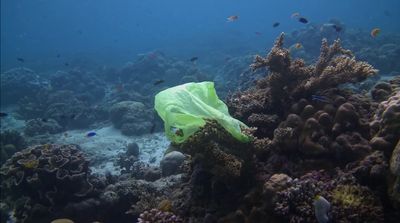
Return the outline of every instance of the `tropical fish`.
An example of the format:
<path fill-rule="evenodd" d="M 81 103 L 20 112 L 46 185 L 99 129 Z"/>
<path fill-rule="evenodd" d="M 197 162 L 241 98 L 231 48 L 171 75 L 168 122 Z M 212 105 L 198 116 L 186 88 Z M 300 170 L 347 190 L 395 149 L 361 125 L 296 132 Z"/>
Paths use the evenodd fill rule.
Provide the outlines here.
<path fill-rule="evenodd" d="M 97 135 L 97 133 L 93 131 L 89 132 L 85 135 L 88 137 L 92 137 Z"/>
<path fill-rule="evenodd" d="M 330 209 L 331 205 L 329 201 L 328 201 L 323 197 L 319 195 L 317 195 L 314 199 L 313 203 L 315 212 L 315 215 L 317 219 L 318 223 L 328 223 L 329 221 L 328 212 Z"/>
<path fill-rule="evenodd" d="M 7 117 L 9 115 L 7 113 L 1 112 L 0 113 L 0 117 Z"/>
<path fill-rule="evenodd" d="M 73 223 L 75 222 L 71 220 L 66 218 L 62 218 L 64 219 L 56 219 L 50 222 L 51 223 Z"/>
<path fill-rule="evenodd" d="M 183 131 L 184 130 L 175 127 L 171 127 L 171 131 L 176 135 L 182 137 L 184 136 Z"/>
<path fill-rule="evenodd" d="M 380 33 L 381 31 L 381 29 L 377 28 L 375 28 L 371 30 L 371 33 L 370 33 L 373 38 L 377 37 Z"/>
<path fill-rule="evenodd" d="M 198 61 L 198 57 L 193 57 L 189 60 L 192 62 L 196 61 L 197 59 Z"/>
<path fill-rule="evenodd" d="M 307 19 L 303 17 L 299 17 L 298 20 L 300 22 L 305 24 L 309 22 L 308 21 Z"/>
<path fill-rule="evenodd" d="M 25 61 L 24 59 L 19 57 L 18 59 L 17 57 L 17 61 L 21 62 L 22 63 L 26 62 Z"/>
<path fill-rule="evenodd" d="M 231 15 L 233 16 L 230 16 L 227 18 L 227 22 L 231 22 L 235 21 L 240 17 L 236 15 Z"/>
<path fill-rule="evenodd" d="M 325 96 L 319 95 L 312 95 L 312 99 L 313 101 L 317 101 L 327 103 L 332 103 L 332 100 Z"/>
<path fill-rule="evenodd" d="M 297 43 L 293 45 L 295 46 L 294 47 L 297 49 L 301 49 L 303 47 L 301 43 Z"/>
<path fill-rule="evenodd" d="M 300 13 L 296 12 L 292 14 L 291 17 L 292 18 L 296 18 L 300 16 Z"/>
<path fill-rule="evenodd" d="M 156 80 L 153 84 L 155 86 L 165 82 L 165 80 L 159 79 L 160 80 Z"/>
<path fill-rule="evenodd" d="M 279 22 L 275 22 L 272 26 L 274 27 L 272 28 L 275 28 L 279 26 L 281 24 Z"/>

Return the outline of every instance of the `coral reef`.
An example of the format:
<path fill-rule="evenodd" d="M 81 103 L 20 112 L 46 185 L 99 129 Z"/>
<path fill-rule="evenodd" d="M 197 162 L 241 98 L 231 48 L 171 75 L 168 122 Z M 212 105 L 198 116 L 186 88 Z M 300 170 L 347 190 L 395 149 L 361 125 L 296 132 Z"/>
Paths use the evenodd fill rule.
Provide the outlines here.
<path fill-rule="evenodd" d="M 13 154 L 25 148 L 26 146 L 26 142 L 25 140 L 18 131 L 12 130 L 7 130 L 5 131 L 0 133 L 0 166 L 4 164 L 6 160 L 10 158 Z"/>
<path fill-rule="evenodd" d="M 183 163 L 185 159 L 185 155 L 177 151 L 173 151 L 171 152 L 166 154 L 163 158 L 160 163 L 160 165 L 162 172 L 163 176 L 167 176 L 179 173 L 181 171 L 180 168 Z"/>
<path fill-rule="evenodd" d="M 373 148 L 379 150 L 383 150 L 389 157 L 394 147 L 400 138 L 400 135 L 398 134 L 400 127 L 400 93 L 399 91 L 396 93 L 387 100 L 380 103 L 370 124 L 371 128 L 371 133 L 374 137 L 372 138 L 370 142 Z"/>
<path fill-rule="evenodd" d="M 62 132 L 63 128 L 59 125 L 57 121 L 53 119 L 49 119 L 45 120 L 37 118 L 38 119 L 33 119 L 29 120 L 26 122 L 26 126 L 24 131 L 25 135 L 29 136 L 33 136 L 47 134 L 53 134 Z"/>
<path fill-rule="evenodd" d="M 178 151 L 191 155 L 201 163 L 202 167 L 210 171 L 210 172 L 221 180 L 236 179 L 242 177 L 248 166 L 250 158 L 251 160 L 252 149 L 250 144 L 242 143 L 239 142 L 219 124 L 215 121 L 209 120 L 204 127 L 201 127 L 199 131 L 190 137 L 183 143 L 175 145 Z"/>
<path fill-rule="evenodd" d="M 14 104 L 27 95 L 32 95 L 37 93 L 41 89 L 47 85 L 47 83 L 33 71 L 27 68 L 14 68 L 1 74 L 1 87 L 0 85 L 1 93 L 1 106 L 5 106 L 7 105 Z"/>
<path fill-rule="evenodd" d="M 389 188 L 389 195 L 390 197 L 398 208 L 400 208 L 400 140 L 399 140 L 392 154 L 390 161 L 390 170 L 393 177 L 391 180 Z"/>
<path fill-rule="evenodd" d="M 66 145 L 44 144 L 46 145 L 33 146 L 16 153 L 0 168 L 1 179 L 2 199 L 9 205 L 10 209 L 14 209 L 15 215 L 21 222 L 31 222 L 38 221 L 46 215 L 46 219 L 52 216 L 70 202 L 75 202 L 88 196 L 93 190 L 93 186 L 88 180 L 90 172 L 88 166 L 88 162 L 78 147 L 74 145 Z"/>
<path fill-rule="evenodd" d="M 152 125 L 151 121 L 153 120 L 153 113 L 148 111 L 143 103 L 132 101 L 124 101 L 114 104 L 110 109 L 110 119 L 113 123 L 115 127 L 121 130 L 124 135 L 139 135 L 147 133 L 150 131 Z"/>
<path fill-rule="evenodd" d="M 383 222 L 383 207 L 377 198 L 370 189 L 357 184 L 355 180 L 351 176 L 344 174 L 340 174 L 332 178 L 324 172 L 311 172 L 303 176 L 290 182 L 287 188 L 276 193 L 276 200 L 275 213 L 284 217 L 290 222 L 318 222 L 314 215 L 313 200 L 317 195 L 325 197 L 332 205 L 331 210 L 328 216 L 331 222 Z"/>
<path fill-rule="evenodd" d="M 288 34 L 286 43 L 291 46 L 297 43 L 301 43 L 304 49 L 293 52 L 295 56 L 305 58 L 307 62 L 311 62 L 313 57 L 318 56 L 318 42 L 325 37 L 329 42 L 333 41 L 339 37 L 341 38 L 345 47 L 353 52 L 360 60 L 368 61 L 375 67 L 385 74 L 393 72 L 397 73 L 400 72 L 400 66 L 396 61 L 400 54 L 400 50 L 399 46 L 400 40 L 400 35 L 393 33 L 383 35 L 382 38 L 377 39 L 371 38 L 369 32 L 361 29 L 348 28 L 341 22 L 337 20 L 331 20 L 324 24 L 314 24 L 295 30 Z M 332 24 L 334 24 L 342 29 L 339 34 L 333 27 Z"/>
<path fill-rule="evenodd" d="M 171 212 L 167 212 L 155 209 L 151 209 L 150 211 L 146 211 L 140 214 L 140 218 L 139 216 L 138 221 L 140 223 L 150 222 L 154 222 L 173 223 L 180 223 L 184 221 L 180 218 L 181 217 L 176 216 L 172 213 Z"/>

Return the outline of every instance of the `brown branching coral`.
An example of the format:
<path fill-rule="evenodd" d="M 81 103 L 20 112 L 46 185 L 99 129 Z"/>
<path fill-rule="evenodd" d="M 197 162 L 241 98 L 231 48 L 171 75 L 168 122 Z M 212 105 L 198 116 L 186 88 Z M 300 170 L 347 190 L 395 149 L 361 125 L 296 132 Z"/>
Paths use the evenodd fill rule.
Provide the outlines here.
<path fill-rule="evenodd" d="M 305 66 L 304 61 L 298 59 L 293 61 L 291 59 L 289 50 L 283 47 L 284 34 L 282 33 L 277 39 L 270 53 L 264 58 L 256 55 L 254 63 L 250 67 L 254 70 L 265 67 L 269 69 L 270 73 L 267 79 L 267 85 L 270 103 L 274 105 L 281 105 L 291 99 L 291 100 L 309 96 L 319 90 L 324 90 L 328 88 L 335 87 L 341 84 L 349 82 L 355 82 L 363 80 L 369 76 L 376 74 L 377 70 L 367 63 L 358 61 L 353 57 L 351 51 L 342 48 L 339 40 L 336 40 L 333 44 L 329 46 L 326 39 L 322 40 L 321 52 L 318 60 L 315 65 Z"/>

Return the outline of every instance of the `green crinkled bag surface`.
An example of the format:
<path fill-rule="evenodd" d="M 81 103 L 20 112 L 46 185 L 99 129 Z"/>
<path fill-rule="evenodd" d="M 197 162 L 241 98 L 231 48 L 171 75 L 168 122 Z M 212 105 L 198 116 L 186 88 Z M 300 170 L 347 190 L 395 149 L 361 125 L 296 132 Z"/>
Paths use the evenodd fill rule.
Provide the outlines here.
<path fill-rule="evenodd" d="M 229 132 L 233 137 L 242 142 L 248 142 L 250 138 L 241 132 L 241 126 L 247 127 L 245 124 L 236 119 L 232 118 L 229 114 L 227 106 L 218 98 L 213 82 L 202 82 L 200 83 L 188 83 L 163 90 L 155 96 L 155 109 L 164 122 L 165 133 L 170 140 L 177 143 L 182 143 L 190 136 L 206 124 L 205 119 L 210 119 L 215 120 Z M 180 130 L 178 135 L 176 130 Z"/>

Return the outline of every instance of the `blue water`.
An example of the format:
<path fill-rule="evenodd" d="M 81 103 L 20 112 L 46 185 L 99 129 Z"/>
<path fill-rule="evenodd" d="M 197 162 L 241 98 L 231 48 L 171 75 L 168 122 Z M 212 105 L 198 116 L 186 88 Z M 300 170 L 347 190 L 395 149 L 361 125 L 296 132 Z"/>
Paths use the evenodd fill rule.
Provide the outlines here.
<path fill-rule="evenodd" d="M 138 54 L 155 50 L 160 50 L 166 54 L 183 58 L 194 56 L 206 57 L 214 52 L 227 52 L 231 54 L 260 51 L 271 45 L 271 41 L 281 32 L 289 32 L 304 25 L 289 16 L 296 11 L 313 23 L 323 23 L 332 18 L 340 19 L 346 26 L 369 30 L 377 26 L 385 32 L 400 32 L 400 1 L 396 0 L 253 0 L 146 0 L 120 0 L 116 1 L 104 0 L 1 0 L 1 70 L 3 71 L 18 65 L 17 57 L 23 58 L 29 67 L 39 70 L 61 67 L 67 59 L 83 58 L 102 65 L 122 64 L 135 58 Z M 240 19 L 231 23 L 226 22 L 226 17 L 237 14 Z M 280 26 L 276 28 L 271 27 L 274 22 L 281 22 Z M 254 35 L 259 31 L 262 35 Z"/>

